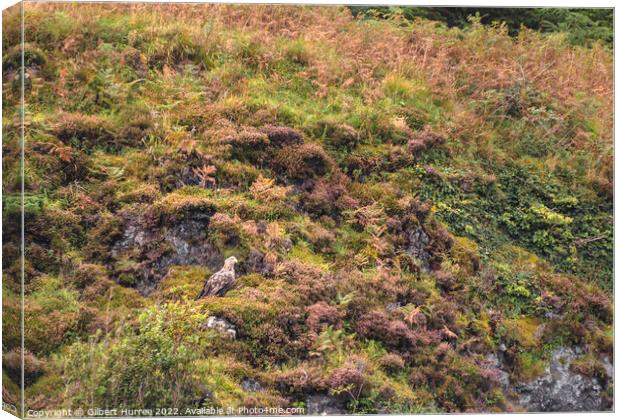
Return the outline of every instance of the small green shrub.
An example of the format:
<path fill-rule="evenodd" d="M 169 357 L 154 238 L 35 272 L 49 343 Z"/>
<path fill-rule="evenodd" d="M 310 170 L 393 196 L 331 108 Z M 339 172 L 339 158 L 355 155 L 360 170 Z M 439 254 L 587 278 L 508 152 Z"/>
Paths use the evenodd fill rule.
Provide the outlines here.
<path fill-rule="evenodd" d="M 199 407 L 208 394 L 195 373 L 195 363 L 202 358 L 201 329 L 206 322 L 207 315 L 187 305 L 167 304 L 160 307 L 152 307 L 141 313 L 137 321 L 137 328 L 128 325 L 111 334 L 94 336 L 87 342 L 77 342 L 67 349 L 63 364 L 63 377 L 68 386 L 69 403 L 72 407 L 91 406 L 122 408 L 173 407 Z"/>

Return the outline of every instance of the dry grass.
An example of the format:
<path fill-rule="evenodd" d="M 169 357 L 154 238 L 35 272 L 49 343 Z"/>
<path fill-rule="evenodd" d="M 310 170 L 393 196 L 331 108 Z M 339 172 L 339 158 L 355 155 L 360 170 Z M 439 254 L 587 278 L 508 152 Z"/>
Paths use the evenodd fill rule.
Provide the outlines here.
<path fill-rule="evenodd" d="M 476 24 L 468 31 L 437 29 L 432 22 L 419 21 L 411 25 L 396 26 L 391 22 L 356 22 L 345 7 L 319 7 L 207 5 L 126 4 L 38 4 L 28 3 L 26 7 L 35 22 L 34 16 L 63 11 L 85 28 L 92 27 L 99 19 L 121 14 L 131 23 L 144 22 L 146 30 L 141 36 L 169 31 L 182 26 L 195 41 L 202 44 L 213 42 L 228 44 L 229 40 L 215 39 L 222 29 L 240 31 L 249 35 L 254 42 L 262 47 L 265 61 L 276 55 L 276 40 L 283 38 L 308 40 L 311 52 L 306 75 L 314 79 L 320 95 L 328 86 L 343 87 L 362 86 L 369 100 L 375 97 L 382 79 L 381 74 L 396 73 L 425 80 L 434 92 L 445 98 L 483 98 L 487 91 L 508 88 L 516 84 L 528 84 L 568 105 L 575 104 L 583 94 L 601 103 L 600 116 L 605 139 L 611 143 L 613 77 L 612 54 L 602 47 L 596 46 L 590 49 L 569 47 L 562 41 L 561 36 L 545 37 L 533 31 L 525 31 L 516 39 L 509 37 L 505 27 L 484 27 Z M 208 22 L 209 29 L 203 29 Z"/>

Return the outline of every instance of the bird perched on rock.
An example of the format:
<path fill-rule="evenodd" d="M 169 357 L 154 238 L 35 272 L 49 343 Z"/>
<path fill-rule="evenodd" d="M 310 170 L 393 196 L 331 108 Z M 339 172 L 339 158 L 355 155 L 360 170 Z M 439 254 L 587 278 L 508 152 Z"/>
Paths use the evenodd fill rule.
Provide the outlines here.
<path fill-rule="evenodd" d="M 202 291 L 196 299 L 200 299 L 207 296 L 222 296 L 233 287 L 235 280 L 235 276 L 234 265 L 239 261 L 233 256 L 226 259 L 222 268 L 214 274 L 206 281 Z"/>

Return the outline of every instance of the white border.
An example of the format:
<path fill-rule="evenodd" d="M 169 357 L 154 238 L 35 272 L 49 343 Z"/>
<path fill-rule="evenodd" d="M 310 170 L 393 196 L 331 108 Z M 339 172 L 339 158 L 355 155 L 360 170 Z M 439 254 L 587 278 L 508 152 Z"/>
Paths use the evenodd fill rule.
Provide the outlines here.
<path fill-rule="evenodd" d="M 589 1 L 567 0 L 546 0 L 512 1 L 490 0 L 475 0 L 471 1 L 463 0 L 393 0 L 389 1 L 381 0 L 313 0 L 309 1 L 287 0 L 278 0 L 274 1 L 260 0 L 213 0 L 209 1 L 193 0 L 96 0 L 89 1 L 61 0 L 26 0 L 26 2 L 68 2 L 85 3 L 89 2 L 132 3 L 222 3 L 245 4 L 304 4 L 327 5 L 392 5 L 415 6 L 433 6 L 437 7 L 444 6 L 497 7 L 545 7 L 590 8 L 599 7 L 612 8 L 616 6 L 614 0 L 593 0 Z M 3 9 L 20 1 L 14 0 L 0 0 L 0 4 Z"/>
<path fill-rule="evenodd" d="M 566 0 L 511 1 L 487 0 L 428 0 L 422 1 L 408 0 L 393 0 L 389 1 L 375 0 L 342 0 L 338 1 L 322 0 L 303 1 L 289 0 L 279 0 L 270 3 L 289 4 L 308 4 L 327 5 L 331 4 L 358 5 L 404 5 L 427 6 L 457 6 L 502 7 L 587 7 L 610 7 L 615 8 L 615 0 L 592 0 L 588 1 Z M 541 414 L 503 413 L 501 414 L 453 414 L 452 416 L 466 416 L 473 419 L 491 418 L 501 420 L 507 419 L 516 420 L 536 416 L 545 420 L 576 419 L 587 416 L 588 419 L 609 418 L 615 417 L 615 413 L 549 413 Z M 256 0 L 238 0 L 232 1 L 215 0 L 207 2 L 209 3 L 265 4 L 271 2 Z M 135 3 L 207 3 L 197 1 L 170 0 L 166 1 L 156 0 L 142 0 Z M 372 418 L 401 420 L 410 419 L 413 415 L 377 415 Z M 616 234 L 619 225 L 617 220 L 614 216 L 614 273 L 617 259 Z M 15 0 L 0 0 L 0 7 L 4 9 L 19 2 Z M 614 186 L 614 209 L 617 209 L 619 188 L 617 181 Z M 4 411 L 0 411 L 0 420 L 7 420 L 17 418 Z M 614 153 L 614 180 L 618 179 L 617 155 Z M 618 34 L 620 24 L 614 13 L 614 33 Z M 614 139 L 618 125 L 618 116 L 614 108 Z M 614 360 L 618 361 L 618 346 L 614 345 Z M 618 288 L 614 287 L 614 302 L 618 301 Z M 133 2 L 135 1 L 99 0 L 98 2 Z M 619 93 L 614 88 L 614 103 L 617 103 Z M 614 75 L 618 64 L 616 54 L 614 54 Z M 326 416 L 324 418 L 333 419 L 344 418 L 340 416 Z M 617 317 L 617 310 L 614 308 L 614 324 Z M 614 38 L 614 52 L 618 44 Z M 0 170 L 0 186 L 2 179 L 2 175 Z M 140 419 L 160 419 L 144 417 Z M 440 417 L 449 416 L 441 413 Z M 2 116 L 0 107 L 0 121 Z M 614 334 L 617 331 L 614 325 Z M 0 226 L 0 235 L 2 231 Z"/>

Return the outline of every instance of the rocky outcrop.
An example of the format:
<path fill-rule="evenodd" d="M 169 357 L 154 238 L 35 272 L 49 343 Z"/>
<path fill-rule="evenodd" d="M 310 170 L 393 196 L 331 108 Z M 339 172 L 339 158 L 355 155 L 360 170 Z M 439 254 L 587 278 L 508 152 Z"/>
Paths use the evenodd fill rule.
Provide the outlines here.
<path fill-rule="evenodd" d="M 347 414 L 344 406 L 344 402 L 342 398 L 325 394 L 316 394 L 314 395 L 310 395 L 306 400 L 306 414 L 311 415 L 332 415 Z"/>
<path fill-rule="evenodd" d="M 428 249 L 430 242 L 430 238 L 422 228 L 420 226 L 409 234 L 409 245 L 407 252 L 416 259 L 419 263 L 421 271 L 427 273 L 430 271 L 430 265 L 431 255 Z"/>
<path fill-rule="evenodd" d="M 247 392 L 257 392 L 261 390 L 262 388 L 261 384 L 256 380 L 251 378 L 246 378 L 242 380 L 240 384 L 242 389 Z"/>
<path fill-rule="evenodd" d="M 602 411 L 606 411 L 610 409 L 603 396 L 607 380 L 613 380 L 613 366 L 606 356 L 601 361 L 605 368 L 607 377 L 605 380 L 595 377 L 588 377 L 576 372 L 571 369 L 571 363 L 584 354 L 580 347 L 574 347 L 560 347 L 553 352 L 551 359 L 543 374 L 532 381 L 520 384 L 511 384 L 509 375 L 500 358 L 494 354 L 488 356 L 487 360 L 498 371 L 498 380 L 508 395 L 514 396 L 515 403 L 525 411 L 532 412 Z"/>
<path fill-rule="evenodd" d="M 236 329 L 235 325 L 222 318 L 219 318 L 214 316 L 210 316 L 207 320 L 206 327 L 209 328 L 214 329 L 234 340 L 236 337 Z"/>
<path fill-rule="evenodd" d="M 112 260 L 112 272 L 117 281 L 126 286 L 134 287 L 144 295 L 150 294 L 156 287 L 159 282 L 166 274 L 170 266 L 179 265 L 202 265 L 214 269 L 221 266 L 223 258 L 218 249 L 209 241 L 208 232 L 210 214 L 197 212 L 185 215 L 182 219 L 168 225 L 161 226 L 151 226 L 143 215 L 130 215 L 125 217 L 120 238 L 113 244 L 110 255 Z"/>
<path fill-rule="evenodd" d="M 555 351 L 550 362 L 543 375 L 531 382 L 515 387 L 519 398 L 519 403 L 529 411 L 534 412 L 581 411 L 603 411 L 607 409 L 602 398 L 602 394 L 605 385 L 597 378 L 587 377 L 575 372 L 570 369 L 571 362 L 583 353 L 579 347 L 573 348 L 560 348 Z M 610 370 L 614 370 L 607 360 Z"/>

